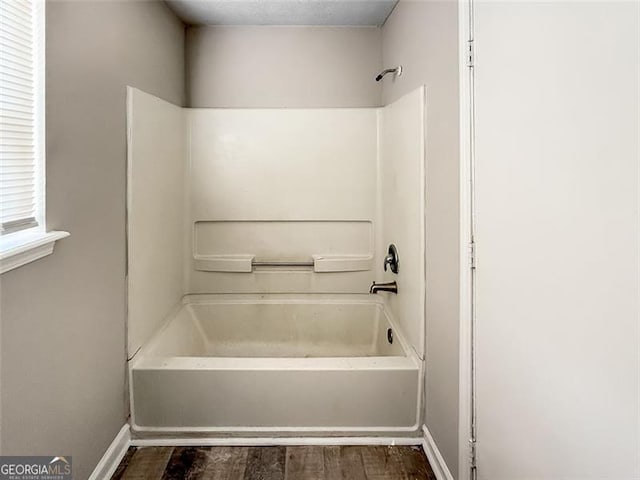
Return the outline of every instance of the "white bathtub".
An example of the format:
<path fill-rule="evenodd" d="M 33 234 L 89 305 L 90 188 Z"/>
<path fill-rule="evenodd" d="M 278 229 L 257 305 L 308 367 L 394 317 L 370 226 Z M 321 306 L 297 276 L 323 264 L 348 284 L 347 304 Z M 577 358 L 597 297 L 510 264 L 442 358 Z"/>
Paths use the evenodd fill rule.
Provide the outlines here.
<path fill-rule="evenodd" d="M 185 297 L 179 309 L 138 353 L 130 363 L 132 426 L 135 432 L 195 432 L 260 434 L 264 432 L 302 432 L 320 434 L 414 432 L 418 425 L 418 408 L 420 365 L 414 353 L 407 346 L 379 297 L 367 295 L 195 295 Z"/>

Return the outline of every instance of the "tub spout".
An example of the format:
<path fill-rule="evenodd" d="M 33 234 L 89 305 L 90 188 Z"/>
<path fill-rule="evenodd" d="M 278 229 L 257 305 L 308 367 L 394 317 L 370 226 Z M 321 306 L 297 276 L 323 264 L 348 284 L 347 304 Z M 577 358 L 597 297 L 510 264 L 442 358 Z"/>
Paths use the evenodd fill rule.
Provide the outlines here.
<path fill-rule="evenodd" d="M 396 281 L 390 282 L 383 282 L 379 283 L 374 281 L 371 286 L 369 293 L 373 294 L 377 293 L 381 291 L 390 292 L 396 294 L 398 293 L 398 289 Z"/>

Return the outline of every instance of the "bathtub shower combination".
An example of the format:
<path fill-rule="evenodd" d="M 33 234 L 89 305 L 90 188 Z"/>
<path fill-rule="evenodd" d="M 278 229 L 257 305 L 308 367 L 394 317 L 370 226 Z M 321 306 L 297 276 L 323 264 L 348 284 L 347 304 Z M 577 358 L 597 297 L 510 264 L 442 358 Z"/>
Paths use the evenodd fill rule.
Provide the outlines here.
<path fill-rule="evenodd" d="M 417 436 L 421 410 L 424 327 L 424 183 L 424 89 L 419 89 L 385 108 L 305 109 L 183 109 L 132 88 L 128 92 L 128 331 L 129 381 L 133 436 L 186 436 Z"/>

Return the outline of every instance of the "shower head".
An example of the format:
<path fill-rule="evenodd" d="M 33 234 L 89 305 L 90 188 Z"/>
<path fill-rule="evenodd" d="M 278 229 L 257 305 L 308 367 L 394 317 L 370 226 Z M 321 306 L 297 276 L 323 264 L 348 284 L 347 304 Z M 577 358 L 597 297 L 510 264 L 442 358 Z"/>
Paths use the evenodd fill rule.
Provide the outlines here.
<path fill-rule="evenodd" d="M 384 69 L 375 79 L 378 83 L 386 74 L 391 73 L 395 73 L 396 78 L 397 77 L 402 75 L 402 66 L 398 66 L 398 67 L 391 69 Z"/>

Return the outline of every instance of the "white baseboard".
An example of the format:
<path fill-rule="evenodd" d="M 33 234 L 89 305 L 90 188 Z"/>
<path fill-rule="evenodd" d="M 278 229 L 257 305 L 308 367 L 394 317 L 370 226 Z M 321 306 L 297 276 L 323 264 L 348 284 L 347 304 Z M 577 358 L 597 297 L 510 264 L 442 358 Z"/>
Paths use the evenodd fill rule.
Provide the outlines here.
<path fill-rule="evenodd" d="M 455 480 L 447 466 L 445 461 L 435 443 L 426 425 L 422 425 L 423 434 L 422 445 L 437 480 Z"/>
<path fill-rule="evenodd" d="M 131 440 L 131 446 L 288 446 L 297 445 L 301 446 L 314 445 L 402 445 L 422 445 L 423 441 L 421 437 L 224 437 L 214 438 L 210 437 L 192 438 L 178 438 L 143 438 Z"/>
<path fill-rule="evenodd" d="M 125 424 L 116 436 L 108 448 L 90 476 L 88 480 L 109 480 L 115 472 L 122 459 L 125 455 L 131 443 L 131 438 L 129 425 Z"/>

